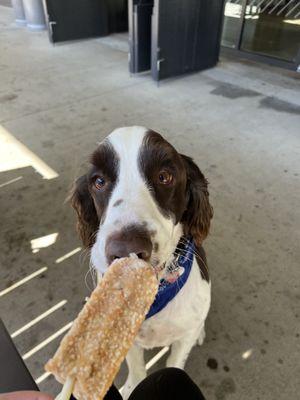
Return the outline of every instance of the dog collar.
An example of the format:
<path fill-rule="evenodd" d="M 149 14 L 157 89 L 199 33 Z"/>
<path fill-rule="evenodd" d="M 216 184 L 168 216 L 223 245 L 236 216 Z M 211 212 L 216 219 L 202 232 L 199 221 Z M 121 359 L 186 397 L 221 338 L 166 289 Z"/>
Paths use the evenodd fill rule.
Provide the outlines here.
<path fill-rule="evenodd" d="M 186 244 L 180 246 L 181 249 L 177 255 L 176 264 L 183 269 L 182 274 L 178 277 L 176 281 L 172 283 L 168 282 L 164 279 L 160 280 L 158 292 L 152 305 L 147 315 L 146 314 L 146 319 L 151 317 L 163 309 L 179 292 L 185 284 L 190 274 L 194 258 L 195 245 L 193 239 L 185 239 Z"/>

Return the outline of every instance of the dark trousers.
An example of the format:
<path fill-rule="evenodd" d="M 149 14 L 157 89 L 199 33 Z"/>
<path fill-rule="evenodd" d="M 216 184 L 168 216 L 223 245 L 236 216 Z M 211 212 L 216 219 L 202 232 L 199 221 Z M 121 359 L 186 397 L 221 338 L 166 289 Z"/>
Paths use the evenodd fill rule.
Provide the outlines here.
<path fill-rule="evenodd" d="M 205 399 L 199 388 L 183 370 L 175 368 L 166 368 L 161 370 L 157 371 L 150 375 L 141 382 L 139 384 L 130 395 L 129 400 L 182 400 L 186 399 L 193 400 L 205 400 Z M 103 400 L 122 400 L 122 396 L 116 388 L 115 386 L 112 386 Z"/>

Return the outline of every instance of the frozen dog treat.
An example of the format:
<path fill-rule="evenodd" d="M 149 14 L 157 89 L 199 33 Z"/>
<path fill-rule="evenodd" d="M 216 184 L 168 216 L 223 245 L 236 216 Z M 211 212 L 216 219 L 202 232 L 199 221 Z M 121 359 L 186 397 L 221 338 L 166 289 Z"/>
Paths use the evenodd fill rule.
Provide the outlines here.
<path fill-rule="evenodd" d="M 112 383 L 129 349 L 132 345 L 140 327 L 154 299 L 158 289 L 158 282 L 153 268 L 145 262 L 137 258 L 129 257 L 114 261 L 103 277 L 73 324 L 70 330 L 63 339 L 53 358 L 49 360 L 45 367 L 47 371 L 51 372 L 60 383 L 64 384 L 64 388 L 58 398 L 62 400 L 69 398 L 71 393 L 79 400 L 102 400 Z"/>

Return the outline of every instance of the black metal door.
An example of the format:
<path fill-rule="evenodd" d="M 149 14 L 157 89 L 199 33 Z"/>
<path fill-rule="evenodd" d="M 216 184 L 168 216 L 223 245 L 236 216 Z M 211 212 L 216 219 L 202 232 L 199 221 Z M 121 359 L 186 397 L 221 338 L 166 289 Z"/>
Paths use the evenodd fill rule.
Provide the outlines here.
<path fill-rule="evenodd" d="M 151 19 L 153 4 L 153 0 L 129 0 L 129 50 L 130 54 L 129 63 L 129 69 L 131 73 L 135 73 L 145 71 L 151 69 Z"/>
<path fill-rule="evenodd" d="M 157 80 L 194 71 L 202 70 L 214 66 L 218 60 L 220 45 L 220 38 L 223 10 L 223 0 L 155 0 L 153 9 L 152 20 L 152 58 L 151 63 L 152 77 Z"/>
<path fill-rule="evenodd" d="M 52 42 L 56 42 L 94 37 L 104 36 L 114 32 L 126 31 L 128 29 L 127 6 L 127 0 L 43 0 L 48 22 L 49 37 Z"/>

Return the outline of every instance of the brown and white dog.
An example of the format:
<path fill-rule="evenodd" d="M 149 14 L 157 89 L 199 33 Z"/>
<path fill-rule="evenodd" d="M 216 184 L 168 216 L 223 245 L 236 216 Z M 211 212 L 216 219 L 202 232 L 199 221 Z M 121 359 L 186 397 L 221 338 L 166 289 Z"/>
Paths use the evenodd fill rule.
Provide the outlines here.
<path fill-rule="evenodd" d="M 91 263 L 100 274 L 104 273 L 113 260 L 133 253 L 150 262 L 159 274 L 160 278 L 168 280 L 168 276 L 176 269 L 176 261 L 186 237 L 192 237 L 195 245 L 191 271 L 185 284 L 172 300 L 160 311 L 144 322 L 134 345 L 128 353 L 127 360 L 129 375 L 123 390 L 123 395 L 126 399 L 134 387 L 146 376 L 143 349 L 172 345 L 171 353 L 167 361 L 167 366 L 183 368 L 189 353 L 195 342 L 202 344 L 205 336 L 204 326 L 210 305 L 210 281 L 203 249 L 201 245 L 208 233 L 212 216 L 206 179 L 191 158 L 180 154 L 159 134 L 143 127 L 134 126 L 116 129 L 100 144 L 91 156 L 91 167 L 89 172 L 78 179 L 71 196 L 72 204 L 78 215 L 78 230 L 85 246 L 91 249 Z"/>

